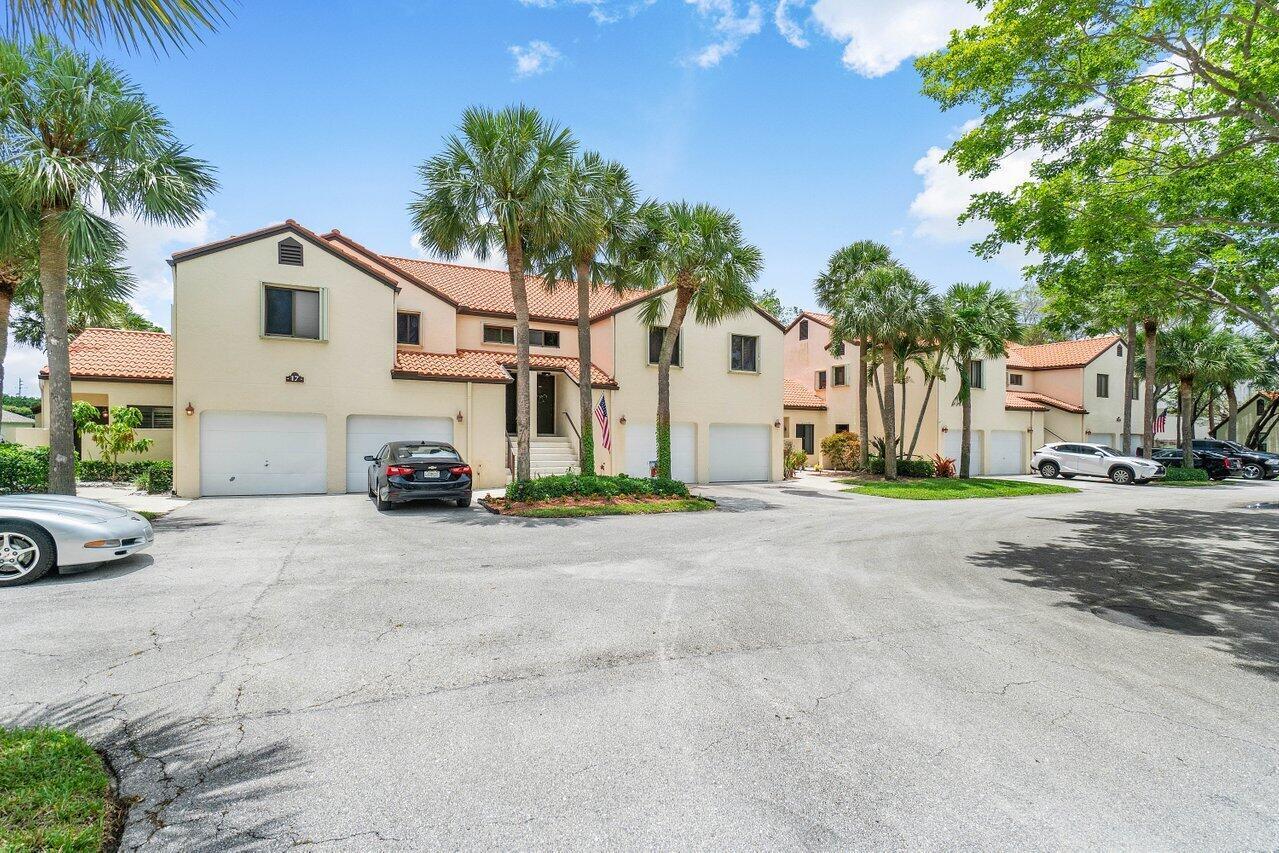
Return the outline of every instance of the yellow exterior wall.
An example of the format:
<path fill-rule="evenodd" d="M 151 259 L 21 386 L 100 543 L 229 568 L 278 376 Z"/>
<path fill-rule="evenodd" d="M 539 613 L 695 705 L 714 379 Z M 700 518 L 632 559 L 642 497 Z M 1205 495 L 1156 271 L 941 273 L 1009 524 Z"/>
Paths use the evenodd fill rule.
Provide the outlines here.
<path fill-rule="evenodd" d="M 457 347 L 463 349 L 479 349 L 493 351 L 508 351 L 513 354 L 517 351 L 514 345 L 500 345 L 483 342 L 483 327 L 487 325 L 512 327 L 516 324 L 513 318 L 493 317 L 459 314 L 456 323 L 456 335 Z M 577 357 L 579 353 L 576 324 L 567 325 L 530 321 L 530 329 L 539 329 L 560 332 L 560 347 L 530 346 L 530 353 L 536 355 Z M 592 341 L 592 352 L 594 358 L 595 342 Z"/>
<path fill-rule="evenodd" d="M 125 405 L 142 406 L 173 406 L 172 384 L 95 380 L 72 380 L 72 402 L 81 401 L 108 408 Z M 172 460 L 173 429 L 139 429 L 136 435 L 153 440 L 152 446 L 145 453 L 121 455 L 120 461 L 157 460 Z M 43 417 L 49 411 L 48 382 L 41 379 L 41 414 L 37 416 L 38 427 L 21 430 L 13 440 L 28 446 L 43 446 L 48 444 L 48 429 Z M 81 438 L 81 459 L 97 459 L 101 456 L 91 439 Z M 180 414 L 175 407 L 174 416 L 175 424 Z"/>

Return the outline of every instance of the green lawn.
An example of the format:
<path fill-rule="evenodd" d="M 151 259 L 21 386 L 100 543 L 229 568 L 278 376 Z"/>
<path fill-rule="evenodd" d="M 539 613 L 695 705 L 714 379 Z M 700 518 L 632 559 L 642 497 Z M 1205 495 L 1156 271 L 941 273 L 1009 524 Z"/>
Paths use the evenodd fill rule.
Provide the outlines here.
<path fill-rule="evenodd" d="M 1217 482 L 1205 480 L 1200 481 L 1196 480 L 1153 480 L 1150 485 L 1177 487 L 1208 487 L 1217 485 Z"/>
<path fill-rule="evenodd" d="M 890 498 L 912 500 L 948 500 L 978 498 L 1014 497 L 1026 495 L 1059 494 L 1079 492 L 1076 488 L 1039 482 L 980 479 L 941 478 L 937 479 L 905 479 L 891 482 L 847 480 L 839 481 L 852 486 L 846 492 Z"/>
<path fill-rule="evenodd" d="M 587 505 L 528 507 L 519 510 L 512 514 L 524 517 L 543 518 L 569 518 L 609 515 L 652 514 L 660 513 L 704 511 L 714 509 L 715 503 L 699 498 L 679 498 L 666 500 L 645 502 L 636 502 L 620 500 L 614 503 Z"/>
<path fill-rule="evenodd" d="M 122 818 L 111 793 L 109 780 L 101 758 L 84 740 L 66 731 L 48 728 L 11 730 L 0 727 L 0 851 L 15 853 L 19 851 L 100 851 L 114 836 L 115 824 Z"/>

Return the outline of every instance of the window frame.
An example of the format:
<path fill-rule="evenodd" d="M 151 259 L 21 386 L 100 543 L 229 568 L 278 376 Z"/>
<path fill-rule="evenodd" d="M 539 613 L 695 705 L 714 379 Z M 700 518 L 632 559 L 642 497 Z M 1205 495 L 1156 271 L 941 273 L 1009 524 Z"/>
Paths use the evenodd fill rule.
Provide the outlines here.
<path fill-rule="evenodd" d="M 847 365 L 832 365 L 831 370 L 830 383 L 832 387 L 843 387 L 848 385 L 847 378 Z"/>
<path fill-rule="evenodd" d="M 168 430 L 173 429 L 173 406 L 146 404 L 131 404 L 127 407 L 137 409 L 142 416 L 142 421 L 137 429 Z M 156 426 L 155 417 L 156 410 L 168 410 L 168 426 Z"/>
<path fill-rule="evenodd" d="M 851 432 L 851 424 L 843 424 L 837 423 L 835 426 L 835 434 L 838 434 Z"/>
<path fill-rule="evenodd" d="M 799 439 L 801 444 L 801 448 L 806 455 L 814 455 L 816 446 L 815 437 L 815 424 L 811 423 L 795 423 L 795 438 Z"/>
<path fill-rule="evenodd" d="M 482 329 L 482 342 L 487 345 L 510 346 L 515 346 L 515 330 L 514 326 L 503 326 L 485 323 Z M 500 340 L 490 340 L 489 335 L 490 330 L 502 333 L 510 332 L 510 341 Z M 499 335 L 500 338 L 505 335 Z"/>
<path fill-rule="evenodd" d="M 969 359 L 968 368 L 968 380 L 969 388 L 979 390 L 984 389 L 984 359 Z"/>
<path fill-rule="evenodd" d="M 547 348 L 560 348 L 560 331 L 534 328 L 530 328 L 530 346 L 535 346 Z M 553 335 L 555 339 L 555 343 L 551 344 L 545 343 L 546 335 Z M 535 342 L 533 338 L 535 334 L 540 335 L 543 342 L 539 343 Z"/>
<path fill-rule="evenodd" d="M 736 373 L 756 374 L 760 373 L 760 336 L 741 333 L 729 333 L 729 372 Z M 753 363 L 751 367 L 735 367 L 733 363 L 734 357 L 734 348 L 735 340 L 740 338 L 744 342 L 749 339 L 754 341 L 753 353 Z M 745 348 L 742 346 L 743 364 L 745 360 Z"/>
<path fill-rule="evenodd" d="M 329 341 L 329 307 L 328 288 L 264 281 L 260 284 L 259 305 L 260 312 L 259 323 L 259 336 L 263 339 L 299 341 L 324 342 Z M 286 291 L 291 293 L 302 292 L 318 294 L 318 337 L 301 336 L 294 334 L 280 334 L 267 331 L 268 305 L 268 293 L 271 289 Z M 291 316 L 291 323 L 295 319 Z"/>
<path fill-rule="evenodd" d="M 806 319 L 801 319 L 798 325 L 798 339 L 802 341 L 809 339 L 809 321 Z"/>
<path fill-rule="evenodd" d="M 828 375 L 826 370 L 816 370 L 815 375 L 814 390 L 825 390 L 828 386 Z"/>
<path fill-rule="evenodd" d="M 1008 374 L 1008 385 L 1010 386 L 1024 387 L 1024 373 L 1018 373 L 1009 371 Z"/>
<path fill-rule="evenodd" d="M 659 359 L 653 359 L 653 334 L 660 331 L 658 345 L 658 355 L 660 359 L 660 345 L 661 337 L 665 335 L 666 326 L 649 326 L 648 331 L 648 345 L 645 352 L 645 361 L 647 365 L 656 367 Z M 682 328 L 677 334 L 671 366 L 682 368 L 684 341 Z"/>
<path fill-rule="evenodd" d="M 1109 399 L 1109 373 L 1099 373 L 1095 374 L 1095 396 L 1099 399 Z"/>
<path fill-rule="evenodd" d="M 422 312 L 414 310 L 405 310 L 397 309 L 396 314 L 396 340 L 397 346 L 403 346 L 418 347 L 422 346 L 421 323 Z M 416 340 L 411 341 L 401 340 L 400 331 L 400 320 L 401 316 L 416 319 L 416 325 L 414 329 Z"/>

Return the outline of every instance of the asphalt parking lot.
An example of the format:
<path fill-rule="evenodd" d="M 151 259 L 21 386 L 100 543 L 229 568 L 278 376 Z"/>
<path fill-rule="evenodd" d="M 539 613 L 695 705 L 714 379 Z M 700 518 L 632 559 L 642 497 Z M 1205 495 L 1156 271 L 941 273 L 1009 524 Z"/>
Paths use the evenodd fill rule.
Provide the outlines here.
<path fill-rule="evenodd" d="M 1081 494 L 939 503 L 852 496 L 812 482 L 706 488 L 722 505 L 717 513 L 532 522 L 440 507 L 409 507 L 378 515 L 361 496 L 197 500 L 158 522 L 155 549 L 116 566 L 0 591 L 0 721 L 75 725 L 105 747 L 133 798 L 123 849 L 238 850 L 308 845 L 351 850 L 450 848 L 1276 848 L 1279 836 L 1279 511 L 1246 509 L 1252 501 L 1279 501 L 1279 483 L 1238 483 L 1208 489 L 1132 487 L 1077 481 Z"/>

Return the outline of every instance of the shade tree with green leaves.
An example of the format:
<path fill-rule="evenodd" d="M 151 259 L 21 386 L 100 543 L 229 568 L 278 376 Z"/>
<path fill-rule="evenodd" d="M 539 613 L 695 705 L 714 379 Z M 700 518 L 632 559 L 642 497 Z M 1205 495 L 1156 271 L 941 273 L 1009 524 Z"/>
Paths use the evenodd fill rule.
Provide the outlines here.
<path fill-rule="evenodd" d="M 132 216 L 147 222 L 182 226 L 196 218 L 216 185 L 211 167 L 189 153 L 160 112 L 122 72 L 112 65 L 39 36 L 28 45 L 0 42 L 0 132 L 4 139 L 4 167 L 12 172 L 14 197 L 22 207 L 38 211 L 39 275 L 49 367 L 50 492 L 73 495 L 75 486 L 68 343 L 68 288 L 73 244 L 91 245 L 100 211 L 109 216 Z M 99 260 L 104 254 L 90 249 L 86 256 Z"/>

